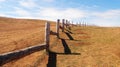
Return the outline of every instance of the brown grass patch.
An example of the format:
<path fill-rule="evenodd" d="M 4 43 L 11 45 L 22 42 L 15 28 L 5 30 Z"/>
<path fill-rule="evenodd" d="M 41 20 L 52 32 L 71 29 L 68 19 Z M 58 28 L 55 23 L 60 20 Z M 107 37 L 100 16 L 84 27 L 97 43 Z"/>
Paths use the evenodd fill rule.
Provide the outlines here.
<path fill-rule="evenodd" d="M 45 25 L 46 21 L 44 20 L 32 20 L 18 19 L 4 18 L 0 18 L 0 49 L 1 47 L 0 51 L 0 55 L 2 53 L 4 53 L 12 51 L 17 50 L 31 46 L 35 46 L 34 45 L 45 43 L 44 42 L 45 35 L 44 37 L 45 31 Z M 2 66 L 5 67 L 19 67 L 17 66 L 23 67 L 34 66 L 35 62 L 40 61 L 42 61 L 38 59 L 42 57 L 43 54 L 45 57 L 46 53 L 45 55 L 42 53 L 45 53 L 45 51 L 38 51 L 40 52 L 36 52 L 20 59 L 15 60 L 8 63 Z M 55 31 L 55 23 L 52 23 L 51 21 L 51 30 Z"/>

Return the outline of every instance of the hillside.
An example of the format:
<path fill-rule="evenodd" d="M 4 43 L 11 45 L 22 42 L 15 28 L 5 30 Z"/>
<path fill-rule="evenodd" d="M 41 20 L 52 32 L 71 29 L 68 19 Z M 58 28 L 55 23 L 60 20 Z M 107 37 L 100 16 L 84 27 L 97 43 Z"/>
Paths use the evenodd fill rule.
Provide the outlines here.
<path fill-rule="evenodd" d="M 0 48 L 0 53 L 4 53 L 7 52 L 12 51 L 23 48 L 34 45 L 41 43 L 45 42 L 44 41 L 44 32 L 45 22 L 47 21 L 43 20 L 33 20 L 27 19 L 29 20 L 25 19 L 19 19 L 5 18 L 1 17 L 0 20 L 0 46 L 1 50 Z M 54 26 L 54 22 L 52 25 Z"/>
<path fill-rule="evenodd" d="M 60 39 L 57 39 L 56 36 L 51 35 L 50 46 L 49 58 L 46 54 L 44 50 L 43 51 L 39 51 L 22 58 L 15 60 L 4 65 L 2 66 L 5 67 L 62 67 L 60 66 L 65 67 L 119 67 L 120 65 L 120 50 L 119 52 L 120 46 L 120 28 L 104 27 L 95 27 L 91 26 L 83 27 L 75 27 L 75 26 L 71 28 L 71 30 L 66 29 L 65 33 L 60 31 Z M 42 43 L 44 42 L 44 30 L 45 22 L 47 21 L 41 20 L 33 20 L 17 19 L 4 18 L 0 19 L 0 53 L 3 53 L 16 50 L 30 46 Z M 50 29 L 53 31 L 55 31 L 55 23 L 51 23 L 52 28 Z"/>
<path fill-rule="evenodd" d="M 48 20 L 43 20 L 27 19 L 18 19 L 12 18 L 0 17 L 0 54 L 8 52 L 17 50 L 27 47 L 35 45 L 44 43 L 45 29 L 45 24 L 47 21 Z M 12 61 L 9 63 L 5 64 L 5 67 L 12 67 L 20 66 L 21 64 L 21 62 L 23 66 L 21 67 L 25 66 L 26 67 L 26 65 L 31 66 L 29 65 L 34 65 L 37 61 L 39 59 L 44 56 L 45 51 L 43 50 L 44 51 L 39 51 L 32 54 L 28 56 L 22 58 L 18 60 Z M 48 22 L 51 22 L 51 28 L 54 32 L 55 28 L 55 23 L 51 21 Z M 14 66 L 13 65 L 14 63 Z"/>

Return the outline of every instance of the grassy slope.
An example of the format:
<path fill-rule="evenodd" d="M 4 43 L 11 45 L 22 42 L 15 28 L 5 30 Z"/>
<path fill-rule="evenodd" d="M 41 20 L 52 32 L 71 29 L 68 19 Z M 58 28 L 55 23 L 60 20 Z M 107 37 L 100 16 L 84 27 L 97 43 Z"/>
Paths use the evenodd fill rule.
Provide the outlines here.
<path fill-rule="evenodd" d="M 3 53 L 16 50 L 30 46 L 42 43 L 44 42 L 44 34 L 45 22 L 47 21 L 43 20 L 30 20 L 18 19 L 4 18 L 0 18 L 0 46 L 1 50 L 0 48 L 0 53 Z M 53 22 L 52 25 L 54 25 Z"/>
<path fill-rule="evenodd" d="M 70 40 L 66 34 L 64 33 L 59 33 L 61 34 L 60 37 L 65 41 L 69 48 L 70 49 L 65 51 L 67 51 L 73 53 L 71 54 L 64 54 L 65 50 L 62 43 L 62 41 L 61 39 L 55 40 L 55 36 L 54 38 L 52 34 L 51 37 L 51 51 L 58 53 L 62 53 L 60 54 L 56 54 L 56 61 L 53 58 L 53 60 L 57 67 L 97 67 L 119 67 L 120 65 L 120 50 L 119 52 L 120 46 L 120 28 L 110 28 L 92 27 L 73 27 L 72 30 L 73 34 L 69 34 L 73 37 L 74 40 Z M 43 32 L 44 32 L 44 25 L 46 21 L 30 20 L 20 20 L 16 19 L 0 18 L 0 53 L 6 52 L 14 50 L 19 49 L 33 45 L 40 43 L 42 43 L 44 38 L 44 33 L 40 33 Z M 35 64 L 40 62 L 39 60 L 45 51 L 40 51 L 38 52 L 37 52 L 25 57 L 18 60 L 13 61 L 4 65 L 6 67 L 24 67 L 35 66 Z M 45 67 L 46 63 L 45 61 L 45 63 L 41 63 L 41 65 L 37 64 L 38 65 L 41 67 Z M 56 31 L 55 30 L 55 26 L 53 23 L 52 30 Z M 49 59 L 45 59 L 46 62 Z"/>
<path fill-rule="evenodd" d="M 46 20 L 33 20 L 27 19 L 29 20 L 25 19 L 15 19 L 0 17 L 0 54 L 3 53 L 11 51 L 17 50 L 30 46 L 43 43 L 44 41 L 44 40 L 45 24 Z M 21 66 L 19 67 L 34 66 L 36 64 L 37 60 L 41 58 L 42 55 L 43 57 L 43 53 L 46 51 L 38 51 L 40 52 L 36 52 L 28 56 L 22 58 L 18 60 L 13 61 L 4 65 L 3 67 L 5 66 L 6 67 L 17 67 Z M 54 32 L 55 28 L 55 23 L 51 23 L 51 30 L 53 30 Z"/>
<path fill-rule="evenodd" d="M 63 33 L 61 34 L 61 38 L 63 38 L 68 46 L 70 50 L 68 50 L 68 52 L 71 51 L 72 54 L 56 54 L 57 58 L 56 56 L 56 62 L 55 62 L 57 67 L 62 67 L 60 66 L 65 67 L 119 67 L 120 65 L 120 50 L 119 52 L 120 46 L 120 28 L 110 28 L 94 27 L 74 27 L 72 30 L 73 34 L 69 34 L 75 39 L 73 40 L 69 40 L 68 35 L 67 37 L 65 33 Z M 60 42 L 63 42 L 59 39 L 57 43 L 56 47 L 53 47 L 50 49 L 56 53 L 65 53 L 65 51 L 62 43 Z M 75 54 L 78 53 L 77 55 Z M 81 55 L 78 55 L 79 54 Z"/>

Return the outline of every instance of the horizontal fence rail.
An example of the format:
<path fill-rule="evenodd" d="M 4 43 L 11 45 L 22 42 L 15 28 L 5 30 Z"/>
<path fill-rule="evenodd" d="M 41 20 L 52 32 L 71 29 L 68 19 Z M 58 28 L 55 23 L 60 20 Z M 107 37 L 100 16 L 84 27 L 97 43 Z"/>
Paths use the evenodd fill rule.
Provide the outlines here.
<path fill-rule="evenodd" d="M 39 45 L 33 46 L 26 48 L 18 50 L 15 51 L 2 54 L 0 54 L 0 65 L 1 65 L 10 61 L 16 59 L 23 57 L 32 53 L 38 51 L 45 49 L 46 49 L 46 44 L 41 44 Z"/>

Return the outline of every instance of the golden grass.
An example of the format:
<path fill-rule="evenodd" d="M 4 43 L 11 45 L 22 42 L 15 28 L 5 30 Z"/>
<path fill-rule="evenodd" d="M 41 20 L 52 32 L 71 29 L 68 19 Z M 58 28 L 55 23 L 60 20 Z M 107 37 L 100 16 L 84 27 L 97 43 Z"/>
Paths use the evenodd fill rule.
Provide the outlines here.
<path fill-rule="evenodd" d="M 67 55 L 57 54 L 57 58 L 56 67 L 62 67 L 60 66 L 65 67 L 120 67 L 120 50 L 119 52 L 120 46 L 120 28 L 110 28 L 94 27 L 74 27 L 72 30 L 73 34 L 70 35 L 75 39 L 73 40 L 69 40 L 69 38 L 65 35 L 67 34 L 63 33 L 61 34 L 61 38 L 65 39 L 66 42 L 68 46 L 71 50 L 71 53 L 80 53 L 80 55 L 73 55 L 71 54 Z M 64 48 L 61 42 L 61 40 L 58 40 L 56 45 L 54 46 L 56 47 L 52 47 L 51 50 L 57 53 L 64 53 Z"/>
<path fill-rule="evenodd" d="M 34 45 L 43 43 L 44 41 L 45 26 L 45 22 L 47 21 L 37 20 L 29 20 L 11 19 L 5 18 L 3 19 L 4 18 L 0 19 L 0 46 L 1 50 L 0 48 L 0 53 L 3 53 L 19 49 Z M 52 25 L 54 25 L 53 22 Z"/>
<path fill-rule="evenodd" d="M 65 33 L 61 32 L 60 33 L 60 37 L 63 38 L 71 51 L 71 53 L 78 53 L 78 55 L 72 54 L 67 54 L 69 55 L 63 54 L 57 54 L 56 61 L 56 67 L 96 67 L 120 67 L 120 28 L 108 28 L 98 27 L 94 27 L 90 26 L 92 27 L 73 27 L 71 31 L 74 34 L 70 34 L 73 38 L 75 40 L 70 40 L 68 36 Z M 8 19 L 2 18 L 0 22 L 0 53 L 2 53 L 20 49 L 23 48 L 41 43 L 45 42 L 44 41 L 44 26 L 46 21 L 34 20 L 28 20 Z M 11 62 L 4 65 L 2 66 L 5 67 L 31 67 L 29 66 L 34 67 L 37 61 L 38 63 L 39 59 L 39 58 L 43 57 L 43 54 L 45 57 L 45 52 L 44 50 L 42 51 L 36 52 L 25 57 Z M 52 35 L 50 37 L 50 50 L 55 52 L 58 53 L 64 53 L 64 48 L 61 39 L 56 39 L 56 36 Z M 45 58 L 43 63 L 37 64 L 38 67 L 46 67 L 49 58 L 47 59 Z M 51 23 L 51 30 L 55 31 L 55 24 L 53 23 Z"/>
<path fill-rule="evenodd" d="M 0 54 L 12 51 L 21 49 L 27 47 L 35 45 L 44 43 L 45 33 L 45 26 L 46 20 L 34 20 L 18 19 L 4 18 L 0 18 Z M 45 57 L 45 52 L 44 50 L 42 51 L 36 52 L 32 54 L 31 54 L 28 56 L 21 58 L 22 59 L 12 61 L 2 66 L 5 67 L 25 67 L 34 66 L 37 62 L 44 54 Z M 55 31 L 55 23 L 52 23 L 50 20 L 51 24 L 51 30 Z"/>

